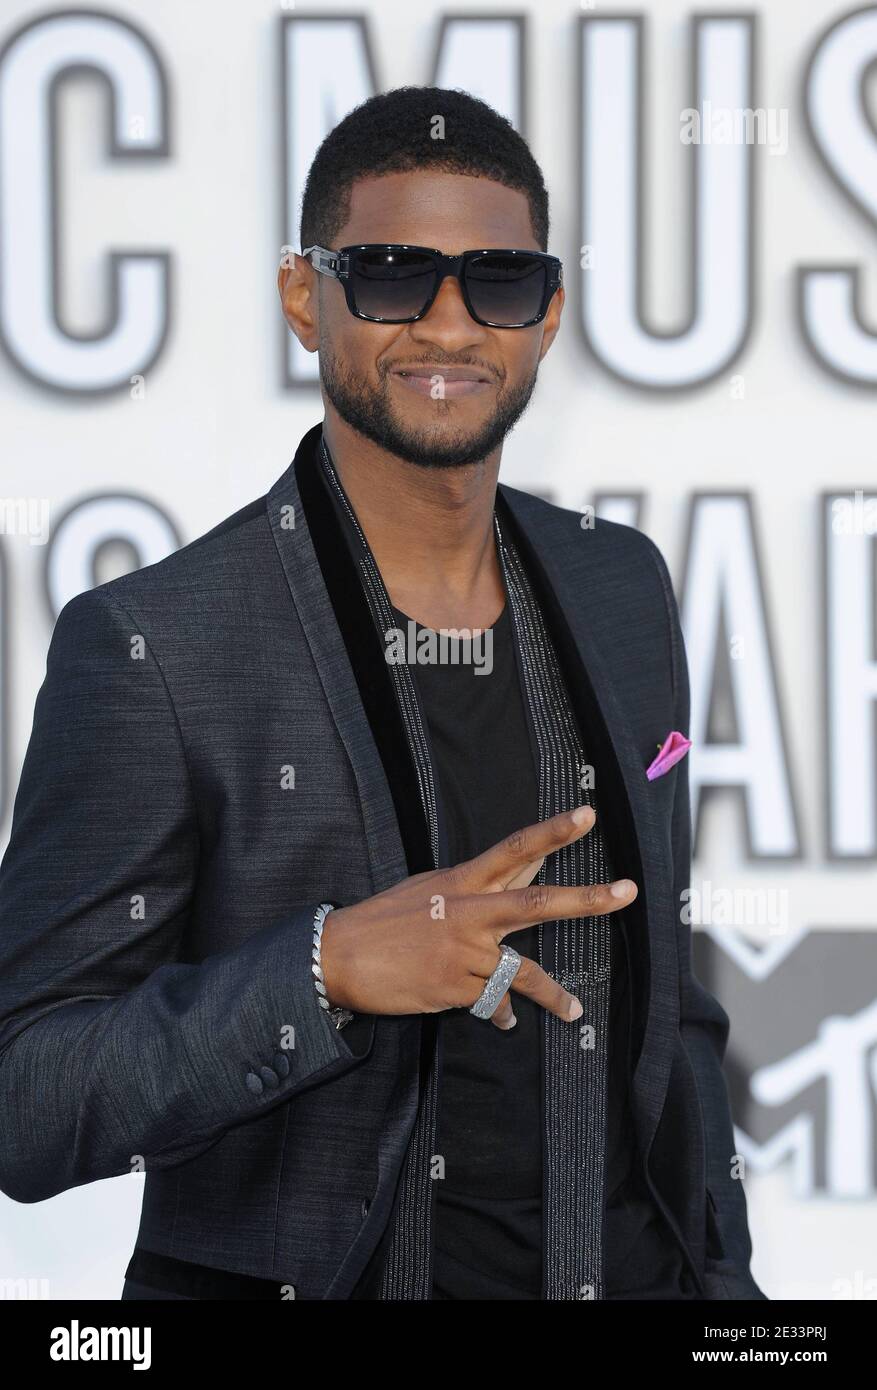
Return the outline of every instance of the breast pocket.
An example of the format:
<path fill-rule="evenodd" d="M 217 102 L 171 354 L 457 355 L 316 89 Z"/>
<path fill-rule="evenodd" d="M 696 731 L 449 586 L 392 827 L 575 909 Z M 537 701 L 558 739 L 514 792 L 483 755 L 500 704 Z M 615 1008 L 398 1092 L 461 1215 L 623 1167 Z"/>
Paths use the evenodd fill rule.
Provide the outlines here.
<path fill-rule="evenodd" d="M 647 796 L 652 807 L 657 821 L 669 829 L 672 818 L 676 789 L 680 771 L 678 763 L 668 771 L 652 781 L 646 780 Z"/>

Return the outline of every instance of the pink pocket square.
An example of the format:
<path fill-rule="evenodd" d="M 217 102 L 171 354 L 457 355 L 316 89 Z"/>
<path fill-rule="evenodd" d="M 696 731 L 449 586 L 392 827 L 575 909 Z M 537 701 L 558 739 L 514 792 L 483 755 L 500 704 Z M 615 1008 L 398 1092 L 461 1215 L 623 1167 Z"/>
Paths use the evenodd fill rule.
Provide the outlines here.
<path fill-rule="evenodd" d="M 646 770 L 646 776 L 651 782 L 667 772 L 684 757 L 691 745 L 691 741 L 677 731 L 671 731 L 660 746 L 658 754 Z"/>

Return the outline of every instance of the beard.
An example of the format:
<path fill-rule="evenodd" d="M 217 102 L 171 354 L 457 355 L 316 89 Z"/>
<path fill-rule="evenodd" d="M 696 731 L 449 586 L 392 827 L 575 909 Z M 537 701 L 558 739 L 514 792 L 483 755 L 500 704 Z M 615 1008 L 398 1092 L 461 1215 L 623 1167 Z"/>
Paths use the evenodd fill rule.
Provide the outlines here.
<path fill-rule="evenodd" d="M 328 346 L 320 343 L 320 376 L 326 394 L 342 419 L 350 426 L 383 449 L 410 463 L 427 468 L 453 468 L 480 462 L 499 446 L 526 409 L 535 388 L 537 372 L 512 389 L 499 388 L 496 411 L 487 422 L 478 428 L 448 430 L 439 424 L 418 428 L 407 425 L 394 408 L 390 393 L 389 369 L 380 370 L 380 383 L 375 386 L 349 368 L 342 368 Z M 453 407 L 451 402 L 437 400 L 437 412 L 447 421 Z"/>

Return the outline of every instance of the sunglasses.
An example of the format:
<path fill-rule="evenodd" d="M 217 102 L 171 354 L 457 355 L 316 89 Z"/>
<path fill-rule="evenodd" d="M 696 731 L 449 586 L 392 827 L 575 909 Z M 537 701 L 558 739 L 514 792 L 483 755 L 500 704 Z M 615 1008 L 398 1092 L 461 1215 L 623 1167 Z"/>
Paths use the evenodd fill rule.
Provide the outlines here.
<path fill-rule="evenodd" d="M 341 281 L 351 314 L 371 322 L 394 324 L 414 322 L 428 313 L 446 276 L 457 278 L 469 314 L 478 323 L 487 327 L 526 328 L 543 320 L 553 295 L 562 282 L 562 263 L 557 257 L 534 251 L 506 249 L 469 250 L 452 257 L 434 249 L 403 244 L 361 244 L 332 251 L 314 244 L 301 253 L 318 272 Z"/>

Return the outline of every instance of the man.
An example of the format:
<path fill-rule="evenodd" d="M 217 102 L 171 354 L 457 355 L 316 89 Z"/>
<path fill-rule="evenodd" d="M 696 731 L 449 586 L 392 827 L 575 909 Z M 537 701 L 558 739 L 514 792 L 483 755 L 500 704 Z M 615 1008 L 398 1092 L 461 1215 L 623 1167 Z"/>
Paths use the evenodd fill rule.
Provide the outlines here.
<path fill-rule="evenodd" d="M 12 1198 L 32 1202 L 97 1178 L 146 1169 L 143 1216 L 123 1298 L 481 1299 L 764 1298 L 749 1274 L 750 1243 L 722 1066 L 728 1016 L 695 979 L 680 909 L 691 860 L 685 746 L 689 691 L 678 615 L 663 558 L 642 534 L 559 509 L 497 482 L 503 440 L 530 401 L 539 365 L 559 330 L 564 297 L 560 264 L 547 252 L 548 198 L 525 142 L 489 107 L 459 92 L 407 87 L 364 103 L 328 135 L 311 168 L 302 206 L 302 254 L 283 260 L 278 283 L 287 324 L 318 358 L 325 414 L 270 492 L 170 558 L 73 598 L 56 623 L 0 879 L 0 1079 L 4 1117 L 0 1185 Z"/>

